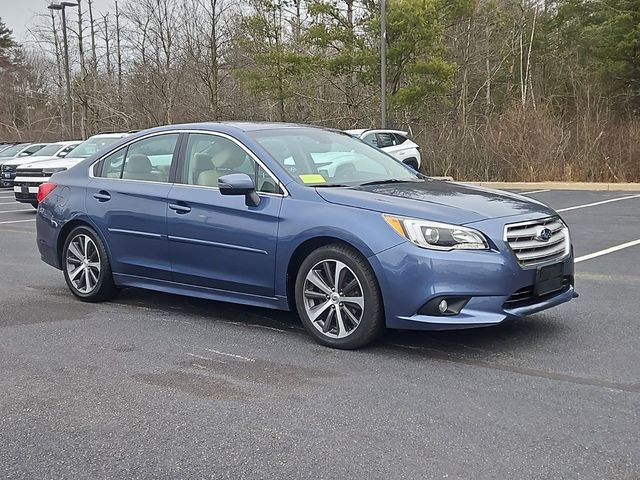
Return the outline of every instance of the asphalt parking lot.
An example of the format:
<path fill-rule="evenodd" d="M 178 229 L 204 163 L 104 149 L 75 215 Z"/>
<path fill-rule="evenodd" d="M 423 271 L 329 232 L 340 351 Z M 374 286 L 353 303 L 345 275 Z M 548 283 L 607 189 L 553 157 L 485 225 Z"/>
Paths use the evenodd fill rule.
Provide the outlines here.
<path fill-rule="evenodd" d="M 524 320 L 478 330 L 433 333 L 389 332 L 376 346 L 359 351 L 337 351 L 315 345 L 292 314 L 128 289 L 113 302 L 95 305 L 77 302 L 68 291 L 61 273 L 40 262 L 35 243 L 34 209 L 14 202 L 10 191 L 0 189 L 0 478 L 232 478 L 486 478 L 507 479 L 530 478 L 640 478 L 640 243 L 604 254 L 607 249 L 640 240 L 640 196 L 635 192 L 541 191 L 526 194 L 559 210 L 570 228 L 578 260 L 576 282 L 580 299 Z"/>

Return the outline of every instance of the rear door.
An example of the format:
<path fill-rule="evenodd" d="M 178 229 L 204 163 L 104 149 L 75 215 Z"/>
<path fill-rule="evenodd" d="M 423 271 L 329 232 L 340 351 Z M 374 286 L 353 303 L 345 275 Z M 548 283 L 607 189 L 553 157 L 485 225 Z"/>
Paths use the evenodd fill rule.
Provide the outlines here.
<path fill-rule="evenodd" d="M 121 148 L 94 165 L 93 178 L 89 184 L 86 197 L 87 211 L 107 242 L 114 273 L 166 280 L 171 279 L 166 223 L 167 197 L 172 185 L 180 133 L 162 133 L 140 139 Z"/>
<path fill-rule="evenodd" d="M 284 193 L 277 181 L 260 163 L 253 154 L 236 140 L 221 134 L 205 133 L 191 133 L 183 141 L 180 165 L 177 174 L 177 181 L 170 191 L 168 206 L 168 238 L 174 281 L 199 286 L 234 292 L 265 296 L 274 296 L 275 257 L 280 209 Z M 261 201 L 257 207 L 245 205 L 245 196 L 222 196 L 217 183 L 219 177 L 231 173 L 246 173 L 254 179 Z"/>

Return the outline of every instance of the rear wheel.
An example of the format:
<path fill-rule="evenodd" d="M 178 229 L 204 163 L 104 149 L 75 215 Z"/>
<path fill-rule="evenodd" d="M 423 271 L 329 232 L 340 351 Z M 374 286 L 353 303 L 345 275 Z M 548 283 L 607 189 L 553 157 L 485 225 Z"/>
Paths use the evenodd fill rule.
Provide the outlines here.
<path fill-rule="evenodd" d="M 94 230 L 88 227 L 81 226 L 73 229 L 67 237 L 62 252 L 62 261 L 64 276 L 67 284 L 72 293 L 82 301 L 91 302 L 98 302 L 107 300 L 113 297 L 117 291 L 113 279 L 109 260 L 103 243 Z"/>
<path fill-rule="evenodd" d="M 355 349 L 371 343 L 381 332 L 384 326 L 384 313 L 381 296 L 375 275 L 365 258 L 352 248 L 340 245 L 328 245 L 313 251 L 302 263 L 297 276 L 295 289 L 297 310 L 305 327 L 318 342 L 327 346 L 344 349 Z"/>

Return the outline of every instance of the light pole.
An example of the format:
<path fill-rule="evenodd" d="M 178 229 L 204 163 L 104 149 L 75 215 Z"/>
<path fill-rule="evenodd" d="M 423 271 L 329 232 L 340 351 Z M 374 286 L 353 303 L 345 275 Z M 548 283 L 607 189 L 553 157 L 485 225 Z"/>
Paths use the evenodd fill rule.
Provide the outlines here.
<path fill-rule="evenodd" d="M 380 107 L 381 123 L 380 128 L 386 128 L 386 116 L 387 112 L 386 101 L 386 0 L 380 0 L 381 28 L 380 46 L 381 70 L 381 103 Z"/>
<path fill-rule="evenodd" d="M 65 7 L 75 7 L 79 4 L 71 2 L 62 2 L 58 4 L 52 2 L 48 7 L 48 9 L 61 11 L 62 18 L 63 34 L 64 63 L 65 69 L 66 93 L 66 111 L 67 123 L 69 130 L 69 140 L 73 137 L 74 133 L 73 114 L 72 109 L 71 88 L 70 77 L 69 56 Z"/>

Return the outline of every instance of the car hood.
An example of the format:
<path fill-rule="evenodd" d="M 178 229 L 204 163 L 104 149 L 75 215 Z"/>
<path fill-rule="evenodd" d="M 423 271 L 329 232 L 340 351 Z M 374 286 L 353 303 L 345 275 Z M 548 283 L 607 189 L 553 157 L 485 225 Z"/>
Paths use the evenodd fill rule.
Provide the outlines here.
<path fill-rule="evenodd" d="M 29 164 L 46 161 L 60 159 L 60 157 L 52 156 L 29 156 L 31 157 L 13 158 L 4 162 L 3 165 L 17 166 L 22 165 Z"/>
<path fill-rule="evenodd" d="M 428 179 L 422 182 L 412 182 L 342 188 L 316 188 L 318 193 L 326 202 L 398 215 L 456 224 L 465 224 L 493 218 L 527 214 L 554 215 L 554 211 L 541 203 L 516 194 L 446 181 Z"/>
<path fill-rule="evenodd" d="M 32 162 L 28 161 L 23 163 L 19 165 L 20 169 L 26 169 L 59 168 L 70 168 L 74 166 L 84 160 L 84 158 L 68 158 L 70 157 L 62 158 L 56 157 L 50 160 L 44 161 Z"/>

